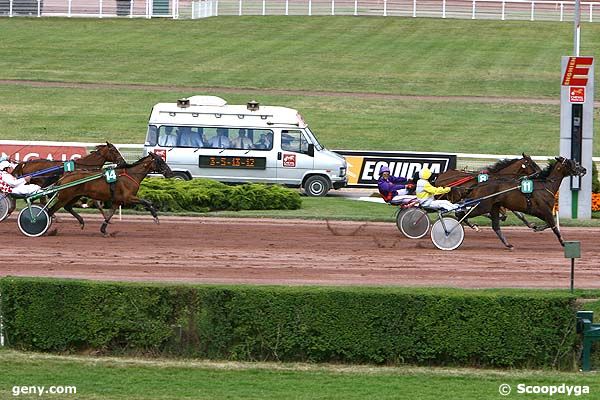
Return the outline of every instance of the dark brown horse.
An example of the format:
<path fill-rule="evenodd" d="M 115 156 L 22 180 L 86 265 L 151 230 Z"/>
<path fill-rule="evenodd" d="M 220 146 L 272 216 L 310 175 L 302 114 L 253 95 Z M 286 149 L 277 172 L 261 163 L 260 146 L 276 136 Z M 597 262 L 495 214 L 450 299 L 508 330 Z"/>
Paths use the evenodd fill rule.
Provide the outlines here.
<path fill-rule="evenodd" d="M 64 172 L 63 165 L 65 162 L 41 159 L 39 160 L 33 160 L 19 163 L 13 172 L 13 176 L 20 176 L 34 174 L 39 171 L 56 167 L 57 168 L 37 176 L 32 176 L 30 183 L 36 184 L 42 187 L 46 187 L 58 181 Z M 126 162 L 117 148 L 112 143 L 108 143 L 96 146 L 96 149 L 89 154 L 74 161 L 76 170 L 83 169 L 93 169 L 97 170 L 107 162 L 114 163 L 125 166 Z"/>
<path fill-rule="evenodd" d="M 96 179 L 57 191 L 56 201 L 49 210 L 49 215 L 53 215 L 58 210 L 63 207 L 73 215 L 79 222 L 83 230 L 84 222 L 80 215 L 73 210 L 73 205 L 80 197 L 84 196 L 96 200 L 111 203 L 111 207 L 107 214 L 101 228 L 102 235 L 107 235 L 106 228 L 116 209 L 122 205 L 132 205 L 141 204 L 151 213 L 158 224 L 158 216 L 151 202 L 136 196 L 140 186 L 140 182 L 151 172 L 162 174 L 167 178 L 175 176 L 172 171 L 162 158 L 151 153 L 132 164 L 114 169 L 117 182 L 110 184 L 103 175 Z M 57 184 L 64 185 L 82 179 L 89 178 L 99 173 L 95 171 L 76 171 L 65 174 Z"/>
<path fill-rule="evenodd" d="M 539 218 L 545 221 L 546 226 L 535 229 L 540 231 L 550 227 L 557 237 L 560 243 L 564 246 L 564 242 L 555 221 L 553 211 L 556 194 L 563 179 L 568 176 L 584 176 L 587 170 L 573 160 L 557 157 L 555 163 L 550 165 L 533 179 L 532 193 L 522 193 L 519 179 L 499 179 L 481 183 L 469 188 L 461 188 L 466 201 L 472 200 L 473 208 L 467 212 L 457 212 L 457 217 L 462 218 L 466 213 L 470 217 L 490 213 L 492 220 L 492 228 L 505 246 L 509 248 L 513 247 L 506 239 L 500 229 L 500 207 L 522 212 Z"/>
<path fill-rule="evenodd" d="M 465 187 L 474 186 L 477 182 L 477 178 L 480 173 L 486 173 L 490 178 L 499 177 L 504 177 L 525 176 L 540 172 L 541 168 L 527 155 L 523 152 L 522 158 L 508 159 L 500 160 L 494 164 L 483 169 L 483 170 L 475 172 L 456 170 L 448 170 L 438 176 L 435 181 L 435 186 L 443 186 L 454 187 L 456 186 Z"/>
<path fill-rule="evenodd" d="M 522 152 L 522 158 L 508 159 L 500 160 L 494 164 L 485 168 L 481 171 L 475 172 L 456 170 L 449 170 L 439 175 L 435 181 L 435 186 L 442 186 L 457 187 L 462 189 L 473 187 L 478 183 L 478 176 L 481 172 L 487 174 L 490 180 L 503 179 L 511 179 L 515 177 L 526 176 L 530 176 L 540 172 L 541 168 L 526 154 Z M 447 196 L 449 201 L 455 203 L 461 200 L 466 191 L 462 190 L 452 190 Z M 512 210 L 515 215 L 529 228 L 536 229 L 536 226 L 528 221 L 522 213 Z M 476 225 L 471 224 L 467 219 L 464 220 L 466 224 L 477 229 Z M 501 219 L 506 220 L 504 208 L 501 212 Z"/>

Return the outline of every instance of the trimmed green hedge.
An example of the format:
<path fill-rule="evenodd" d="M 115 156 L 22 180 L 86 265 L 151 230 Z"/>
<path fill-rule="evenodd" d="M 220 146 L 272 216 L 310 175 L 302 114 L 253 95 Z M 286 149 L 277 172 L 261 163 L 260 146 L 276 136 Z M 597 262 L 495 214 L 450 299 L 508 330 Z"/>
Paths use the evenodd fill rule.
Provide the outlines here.
<path fill-rule="evenodd" d="M 241 210 L 298 209 L 302 206 L 299 192 L 276 185 L 251 184 L 235 185 L 230 185 L 207 179 L 195 179 L 188 181 L 169 179 L 145 179 L 142 183 L 137 196 L 151 201 L 159 211 L 170 211 L 179 212 L 184 211 L 203 212 L 225 210 L 237 211 Z"/>
<path fill-rule="evenodd" d="M 132 353 L 191 356 L 215 359 L 300 361 L 393 364 L 447 365 L 501 367 L 546 367 L 573 368 L 577 338 L 575 331 L 575 298 L 566 293 L 510 290 L 494 291 L 399 288 L 267 287 L 152 285 L 8 277 L 0 280 L 1 303 L 5 340 L 10 348 L 62 352 L 94 349 L 108 354 Z"/>

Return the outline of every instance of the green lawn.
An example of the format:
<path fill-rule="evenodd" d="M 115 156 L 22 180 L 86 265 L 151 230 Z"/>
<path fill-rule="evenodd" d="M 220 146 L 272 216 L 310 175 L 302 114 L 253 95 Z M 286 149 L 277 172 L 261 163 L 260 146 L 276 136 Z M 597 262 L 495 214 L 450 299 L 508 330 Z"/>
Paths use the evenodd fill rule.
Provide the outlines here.
<path fill-rule="evenodd" d="M 143 143 L 148 115 L 153 104 L 196 94 L 216 94 L 235 104 L 251 100 L 297 108 L 327 147 L 337 149 L 428 151 L 471 153 L 554 155 L 558 153 L 559 105 L 477 101 L 479 97 L 498 96 L 518 98 L 559 99 L 560 81 L 560 57 L 572 52 L 572 23 L 351 17 L 218 17 L 199 20 L 167 20 L 26 18 L 0 19 L 3 39 L 0 43 L 0 79 L 158 85 L 162 88 L 39 88 L 0 84 L 0 139 L 100 141 Z M 583 24 L 581 54 L 594 55 L 600 52 L 600 24 Z M 433 96 L 468 96 L 469 102 L 447 99 L 423 100 L 385 98 L 381 94 Z M 596 142 L 593 155 L 600 155 L 600 143 Z M 344 95 L 340 92 L 361 93 L 355 96 Z M 291 90 L 301 90 L 296 94 L 285 94 Z"/>
<path fill-rule="evenodd" d="M 263 104 L 285 105 L 299 110 L 325 146 L 334 149 L 388 150 L 405 151 L 443 151 L 460 153 L 515 154 L 524 152 L 534 155 L 557 155 L 559 144 L 559 107 L 550 105 L 493 104 L 428 101 L 388 100 L 384 102 L 358 98 L 320 96 L 256 95 Z M 34 88 L 23 86 L 0 85 L 0 125 L 11 129 L 0 130 L 0 139 L 79 141 L 87 142 L 144 143 L 149 112 L 155 103 L 171 101 L 195 93 L 160 92 L 141 90 L 80 89 L 66 88 Z M 232 103 L 245 103 L 252 97 L 244 94 L 216 93 Z M 600 142 L 596 140 L 594 153 L 600 154 Z"/>
<path fill-rule="evenodd" d="M 0 350 L 0 398 L 21 398 L 130 400 L 205 399 L 311 399 L 378 399 L 436 400 L 441 399 L 481 400 L 503 398 L 498 394 L 500 384 L 510 384 L 514 393 L 507 398 L 516 398 L 519 383 L 530 386 L 557 385 L 588 386 L 590 394 L 580 396 L 587 399 L 600 399 L 600 384 L 596 373 L 583 374 L 548 371 L 507 371 L 443 368 L 388 367 L 299 364 L 211 362 L 195 360 L 179 361 L 152 359 L 132 359 L 89 357 L 65 357 Z M 60 386 L 76 386 L 77 395 L 53 396 L 49 394 L 13 397 L 13 386 Z M 526 398 L 548 398 L 543 396 L 520 395 Z M 568 398 L 556 394 L 551 398 Z"/>
<path fill-rule="evenodd" d="M 428 95 L 535 97 L 557 98 L 560 79 L 560 56 L 571 54 L 573 47 L 573 23 L 516 21 L 496 21 L 414 18 L 325 17 L 273 17 L 219 17 L 200 20 L 138 19 L 1 19 L 0 23 L 3 39 L 0 44 L 0 79 L 29 79 L 55 81 L 137 83 L 265 89 L 269 88 Z M 597 56 L 599 48 L 600 24 L 583 24 L 580 54 Z"/>

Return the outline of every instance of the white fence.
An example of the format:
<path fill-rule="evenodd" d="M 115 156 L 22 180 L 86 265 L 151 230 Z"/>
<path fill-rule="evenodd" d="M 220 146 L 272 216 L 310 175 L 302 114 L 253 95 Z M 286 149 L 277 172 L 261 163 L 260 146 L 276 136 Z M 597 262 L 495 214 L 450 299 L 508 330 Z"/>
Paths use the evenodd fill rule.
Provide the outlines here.
<path fill-rule="evenodd" d="M 48 17 L 52 16 L 81 17 L 97 17 L 152 18 L 156 17 L 179 18 L 201 18 L 222 15 L 290 15 L 303 16 L 320 15 L 387 16 L 474 19 L 552 21 L 573 21 L 575 1 L 491 0 L 0 0 L 0 16 L 27 16 Z M 581 21 L 600 22 L 600 1 L 581 1 Z"/>

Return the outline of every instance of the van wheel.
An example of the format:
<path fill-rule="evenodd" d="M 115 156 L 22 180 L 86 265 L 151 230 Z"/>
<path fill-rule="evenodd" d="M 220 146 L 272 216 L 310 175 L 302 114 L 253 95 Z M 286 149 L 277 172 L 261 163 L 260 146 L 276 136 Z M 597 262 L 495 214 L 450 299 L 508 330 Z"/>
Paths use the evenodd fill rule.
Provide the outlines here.
<path fill-rule="evenodd" d="M 178 180 L 182 180 L 186 181 L 191 179 L 190 178 L 188 174 L 184 172 L 174 172 L 173 180 L 174 179 Z"/>
<path fill-rule="evenodd" d="M 329 181 L 325 178 L 319 175 L 315 175 L 308 178 L 305 183 L 304 188 L 305 191 L 308 196 L 314 196 L 318 197 L 325 196 L 329 190 Z"/>

